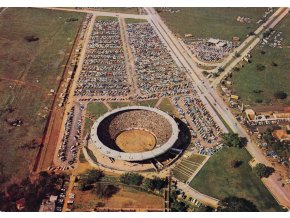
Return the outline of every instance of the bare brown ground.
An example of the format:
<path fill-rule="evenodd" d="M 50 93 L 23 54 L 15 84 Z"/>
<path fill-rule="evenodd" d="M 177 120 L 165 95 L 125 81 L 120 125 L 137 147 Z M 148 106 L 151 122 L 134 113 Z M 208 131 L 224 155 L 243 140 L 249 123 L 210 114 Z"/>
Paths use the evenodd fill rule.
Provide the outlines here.
<path fill-rule="evenodd" d="M 89 211 L 93 210 L 98 202 L 103 202 L 106 208 L 121 208 L 125 209 L 128 208 L 159 209 L 164 209 L 164 201 L 163 197 L 158 196 L 144 192 L 136 190 L 133 188 L 129 188 L 120 186 L 120 190 L 114 195 L 108 199 L 101 199 L 97 197 L 89 191 L 82 192 L 77 190 L 75 202 L 74 204 L 76 208 L 75 211 Z"/>
<path fill-rule="evenodd" d="M 58 139 L 60 132 L 62 121 L 64 109 L 62 107 L 61 109 L 55 110 L 53 112 L 53 120 L 49 127 L 48 132 L 48 138 L 46 139 L 47 147 L 45 151 L 44 152 L 43 160 L 40 166 L 39 165 L 39 170 L 47 170 L 48 167 L 52 165 L 53 159 L 57 146 Z"/>
<path fill-rule="evenodd" d="M 116 143 L 119 147 L 119 148 L 125 152 L 130 153 L 136 153 L 141 152 L 148 151 L 152 150 L 155 147 L 156 143 L 156 139 L 150 132 L 142 130 L 134 129 L 133 130 L 125 131 L 120 134 L 116 139 Z"/>

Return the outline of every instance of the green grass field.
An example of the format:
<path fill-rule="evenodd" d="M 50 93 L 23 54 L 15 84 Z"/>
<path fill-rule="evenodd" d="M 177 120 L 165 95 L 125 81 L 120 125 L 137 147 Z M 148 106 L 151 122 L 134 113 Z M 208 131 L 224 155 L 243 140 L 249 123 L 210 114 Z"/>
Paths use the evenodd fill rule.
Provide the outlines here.
<path fill-rule="evenodd" d="M 159 105 L 160 110 L 161 110 L 170 114 L 175 114 L 177 113 L 175 108 L 171 103 L 170 99 L 166 98 L 164 98 Z"/>
<path fill-rule="evenodd" d="M 266 10 L 266 8 L 180 8 L 180 12 L 173 14 L 169 12 L 161 12 L 160 15 L 173 32 L 177 33 L 179 36 L 184 37 L 185 34 L 193 34 L 193 36 L 197 38 L 199 37 L 206 38 L 211 37 L 229 40 L 232 40 L 232 36 L 238 36 L 243 40 L 249 32 L 253 31 L 259 26 L 256 23 Z M 242 16 L 252 18 L 253 22 L 249 24 L 243 24 L 235 20 L 238 16 Z"/>
<path fill-rule="evenodd" d="M 95 10 L 100 11 L 110 12 L 121 13 L 135 14 L 139 14 L 138 8 L 130 7 L 109 7 L 101 8 L 97 7 L 99 8 L 95 8 Z"/>
<path fill-rule="evenodd" d="M 276 29 L 282 31 L 282 36 L 284 39 L 283 44 L 283 48 L 272 48 L 268 46 L 261 48 L 257 47 L 253 50 L 252 55 L 252 63 L 248 64 L 248 63 L 239 71 L 233 73 L 233 89 L 234 93 L 240 96 L 242 101 L 247 104 L 254 105 L 258 103 L 256 102 L 262 101 L 262 104 L 266 104 L 273 103 L 273 104 L 280 103 L 287 105 L 290 104 L 290 60 L 290 48 L 287 46 L 290 46 L 290 32 L 289 28 L 290 22 L 290 16 L 288 15 Z M 277 101 L 273 96 L 276 91 L 283 91 L 288 94 L 288 98 L 282 101 Z M 266 67 L 264 71 L 259 71 L 255 68 L 257 64 L 261 64 Z M 254 93 L 254 90 L 261 90 L 262 92 L 258 93 Z M 272 66 L 272 61 L 279 65 L 277 66 Z M 265 54 L 260 53 L 262 50 L 266 52 Z"/>
<path fill-rule="evenodd" d="M 118 18 L 117 17 L 103 16 L 99 16 L 95 19 L 98 21 L 118 21 Z"/>
<path fill-rule="evenodd" d="M 148 100 L 136 102 L 135 104 L 138 105 L 143 106 L 147 106 L 154 107 L 158 101 L 158 99 L 151 99 L 153 100 Z"/>
<path fill-rule="evenodd" d="M 135 104 L 131 102 L 108 102 L 108 103 L 111 107 L 113 109 L 124 107 L 129 106 L 131 106 Z"/>
<path fill-rule="evenodd" d="M 141 106 L 147 106 L 154 107 L 158 101 L 158 99 L 154 99 L 150 100 L 147 100 L 135 102 L 108 102 L 112 109 L 121 108 L 119 107 L 134 106 L 138 105 Z"/>
<path fill-rule="evenodd" d="M 91 116 L 95 119 L 99 118 L 102 115 L 108 111 L 108 109 L 103 103 L 99 102 L 96 102 L 92 103 L 88 103 L 87 108 L 87 112 L 86 110 L 87 115 Z"/>
<path fill-rule="evenodd" d="M 145 19 L 139 19 L 129 18 L 125 18 L 125 22 L 128 24 L 133 23 L 140 23 L 147 22 L 147 20 Z"/>
<path fill-rule="evenodd" d="M 92 124 L 93 126 L 93 121 L 90 119 L 86 117 L 85 119 L 84 134 L 85 135 L 88 133 L 89 134 L 91 130 Z"/>
<path fill-rule="evenodd" d="M 74 13 L 32 8 L 9 8 L 0 16 L 0 94 L 1 98 L 0 105 L 0 150 L 1 148 L 0 157 L 1 163 L 4 164 L 4 174 L 0 175 L 6 177 L 8 181 L 18 181 L 28 175 L 31 164 L 33 164 L 37 149 L 21 148 L 19 147 L 26 143 L 30 143 L 34 138 L 40 143 L 47 118 L 48 110 L 52 104 L 53 97 L 48 95 L 50 89 L 57 89 L 70 50 L 83 17 L 83 13 Z M 24 124 L 20 127 L 11 127 L 7 121 L 12 121 L 16 119 L 22 119 Z M 34 36 L 39 38 L 39 41 L 28 42 L 23 38 L 27 36 Z M 70 17 L 78 19 L 77 21 L 69 22 Z"/>
<path fill-rule="evenodd" d="M 254 173 L 248 163 L 251 159 L 250 154 L 245 149 L 231 148 L 223 148 L 223 149 L 210 158 L 207 162 L 191 182 L 190 186 L 204 194 L 220 199 L 229 196 L 235 196 L 245 198 L 253 202 L 257 206 L 260 211 L 281 211 L 281 208 L 259 178 Z M 238 160 L 243 161 L 242 165 L 238 168 L 231 168 L 231 160 Z"/>

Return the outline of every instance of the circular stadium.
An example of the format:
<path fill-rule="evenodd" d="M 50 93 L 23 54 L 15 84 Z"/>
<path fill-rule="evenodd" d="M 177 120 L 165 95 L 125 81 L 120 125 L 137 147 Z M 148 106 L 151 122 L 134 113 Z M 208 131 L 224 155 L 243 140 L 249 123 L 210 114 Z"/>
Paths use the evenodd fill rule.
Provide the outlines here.
<path fill-rule="evenodd" d="M 126 161 L 130 161 L 135 162 L 147 160 L 158 157 L 168 151 L 175 143 L 178 140 L 179 130 L 178 126 L 174 119 L 166 113 L 155 108 L 140 106 L 129 106 L 116 109 L 106 113 L 100 117 L 94 124 L 91 130 L 91 139 L 94 146 L 104 155 L 110 158 Z"/>

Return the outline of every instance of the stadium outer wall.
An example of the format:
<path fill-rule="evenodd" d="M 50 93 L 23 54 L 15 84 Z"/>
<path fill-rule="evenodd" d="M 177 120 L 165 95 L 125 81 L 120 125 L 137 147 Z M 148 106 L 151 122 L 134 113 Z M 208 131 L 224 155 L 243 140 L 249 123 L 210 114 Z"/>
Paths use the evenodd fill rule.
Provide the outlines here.
<path fill-rule="evenodd" d="M 166 113 L 155 108 L 148 107 L 142 106 L 128 106 L 126 107 L 118 108 L 104 114 L 100 117 L 97 120 L 93 125 L 90 136 L 92 142 L 97 148 L 101 153 L 108 157 L 121 160 L 128 161 L 142 161 L 151 159 L 160 156 L 166 152 L 174 145 L 178 138 L 179 132 L 180 131 L 176 122 L 171 116 Z M 170 124 L 172 129 L 172 133 L 169 139 L 163 144 L 156 148 L 152 150 L 143 152 L 135 153 L 128 153 L 115 150 L 110 148 L 101 141 L 98 136 L 98 128 L 101 122 L 110 116 L 119 112 L 125 111 L 129 111 L 132 110 L 145 110 L 149 111 L 154 112 L 166 119 Z"/>

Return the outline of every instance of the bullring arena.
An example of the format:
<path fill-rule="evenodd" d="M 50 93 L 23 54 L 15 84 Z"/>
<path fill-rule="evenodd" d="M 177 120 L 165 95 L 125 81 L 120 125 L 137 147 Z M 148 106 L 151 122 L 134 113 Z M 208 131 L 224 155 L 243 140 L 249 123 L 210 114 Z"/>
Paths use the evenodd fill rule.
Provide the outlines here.
<path fill-rule="evenodd" d="M 121 165 L 129 167 L 133 171 L 135 167 L 137 169 L 135 170 L 152 168 L 152 161 L 161 156 L 169 151 L 174 150 L 173 146 L 177 143 L 180 131 L 177 123 L 171 116 L 166 113 L 155 108 L 140 106 L 129 106 L 116 109 L 106 113 L 97 120 L 92 127 L 88 147 L 93 153 L 98 164 L 109 168 L 123 170 Z"/>

